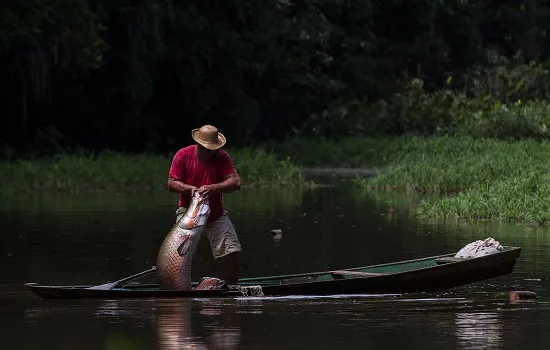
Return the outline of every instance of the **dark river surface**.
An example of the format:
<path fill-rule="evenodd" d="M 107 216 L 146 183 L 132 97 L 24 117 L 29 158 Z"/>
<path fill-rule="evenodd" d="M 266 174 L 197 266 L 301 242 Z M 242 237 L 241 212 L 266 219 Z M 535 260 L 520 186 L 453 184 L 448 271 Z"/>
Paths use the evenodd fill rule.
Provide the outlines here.
<path fill-rule="evenodd" d="M 128 195 L 34 196 L 2 198 L 0 206 L 0 306 L 1 349 L 322 349 L 356 348 L 369 349 L 550 349 L 550 309 L 549 305 L 550 229 L 489 222 L 420 220 L 409 215 L 406 209 L 420 199 L 416 196 L 391 193 L 365 194 L 344 182 L 334 187 L 305 190 L 245 189 L 224 198 L 243 245 L 242 276 L 285 274 L 360 266 L 455 252 L 472 241 L 492 237 L 505 245 L 519 245 L 524 249 L 513 273 L 507 276 L 455 289 L 450 293 L 393 297 L 376 296 L 207 299 L 179 300 L 43 300 L 23 289 L 25 281 L 46 284 L 98 284 L 124 277 L 150 268 L 154 264 L 158 247 L 173 223 L 176 198 L 170 193 Z M 203 237 L 194 260 L 194 277 L 215 276 L 219 267 L 212 260 L 207 241 Z M 510 304 L 506 296 L 510 290 L 527 290 L 537 292 L 537 300 Z M 283 229 L 282 239 L 274 242 L 269 230 Z"/>

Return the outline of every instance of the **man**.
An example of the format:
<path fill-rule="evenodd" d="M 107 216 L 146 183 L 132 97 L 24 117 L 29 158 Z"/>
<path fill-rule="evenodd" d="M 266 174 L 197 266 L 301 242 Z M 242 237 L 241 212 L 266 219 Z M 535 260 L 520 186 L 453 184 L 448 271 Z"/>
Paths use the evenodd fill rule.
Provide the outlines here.
<path fill-rule="evenodd" d="M 211 212 L 204 231 L 209 241 L 214 259 L 221 259 L 224 265 L 225 281 L 229 284 L 236 284 L 238 280 L 239 263 L 238 256 L 242 249 L 234 227 L 223 206 L 223 193 L 229 193 L 240 189 L 240 178 L 228 153 L 221 149 L 226 143 L 226 137 L 219 132 L 217 128 L 211 125 L 205 125 L 200 128 L 192 130 L 192 138 L 197 143 L 178 150 L 173 158 L 169 172 L 168 181 L 168 189 L 179 194 L 178 208 L 176 212 L 176 221 L 185 213 L 190 202 L 192 193 L 197 189 L 200 193 L 209 197 Z"/>

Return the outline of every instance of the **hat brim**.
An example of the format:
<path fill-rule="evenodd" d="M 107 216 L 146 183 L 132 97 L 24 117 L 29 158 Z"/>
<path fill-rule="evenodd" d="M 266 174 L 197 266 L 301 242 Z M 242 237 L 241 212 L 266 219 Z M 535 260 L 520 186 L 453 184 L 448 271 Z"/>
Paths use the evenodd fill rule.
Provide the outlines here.
<path fill-rule="evenodd" d="M 222 133 L 218 132 L 218 138 L 216 143 L 207 142 L 198 138 L 199 130 L 201 128 L 195 128 L 197 129 L 192 129 L 192 137 L 194 141 L 206 148 L 210 150 L 215 150 L 219 149 L 225 145 L 226 143 L 226 139 L 224 135 Z"/>

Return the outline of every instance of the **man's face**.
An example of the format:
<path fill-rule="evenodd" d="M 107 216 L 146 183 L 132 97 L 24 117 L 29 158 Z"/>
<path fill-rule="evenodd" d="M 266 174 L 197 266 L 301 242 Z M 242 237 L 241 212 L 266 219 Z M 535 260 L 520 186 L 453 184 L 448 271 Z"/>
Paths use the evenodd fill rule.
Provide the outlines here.
<path fill-rule="evenodd" d="M 213 157 L 218 151 L 219 150 L 210 150 L 206 148 L 199 144 L 198 143 L 197 148 L 198 155 L 201 159 L 205 159 L 207 160 Z"/>

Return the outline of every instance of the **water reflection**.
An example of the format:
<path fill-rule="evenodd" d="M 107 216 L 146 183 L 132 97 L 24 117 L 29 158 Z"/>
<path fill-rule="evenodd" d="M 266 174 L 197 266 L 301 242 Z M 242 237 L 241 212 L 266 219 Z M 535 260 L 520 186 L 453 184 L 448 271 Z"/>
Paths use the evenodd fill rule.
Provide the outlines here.
<path fill-rule="evenodd" d="M 180 299 L 176 300 L 163 300 L 151 301 L 151 308 L 144 307 L 143 301 L 123 301 L 113 300 L 102 303 L 97 309 L 96 316 L 119 320 L 126 318 L 132 319 L 134 324 L 141 319 L 148 325 L 152 323 L 156 331 L 156 348 L 164 350 L 181 349 L 234 349 L 239 348 L 241 337 L 241 331 L 239 315 L 239 305 L 221 300 L 199 299 Z"/>
<path fill-rule="evenodd" d="M 191 306 L 192 300 L 183 300 L 176 303 L 159 306 L 156 310 L 157 316 L 156 325 L 159 349 L 206 349 L 207 347 L 198 337 L 194 337 L 191 326 Z"/>
<path fill-rule="evenodd" d="M 470 349 L 493 349 L 502 347 L 503 326 L 500 313 L 494 312 L 480 312 L 478 313 L 457 313 L 455 318 L 456 334 L 459 348 Z"/>
<path fill-rule="evenodd" d="M 239 347 L 241 334 L 238 316 L 234 305 L 213 301 L 178 300 L 173 302 L 168 302 L 158 306 L 156 310 L 156 324 L 158 343 L 158 348 L 163 350 L 182 349 L 235 349 Z M 193 322 L 191 314 L 196 320 L 196 326 Z M 193 306 L 199 309 L 193 311 Z"/>
<path fill-rule="evenodd" d="M 354 348 L 455 349 L 485 348 L 538 349 L 547 345 L 548 304 L 543 300 L 550 289 L 550 229 L 495 222 L 466 222 L 459 220 L 420 220 L 409 214 L 408 209 L 415 206 L 417 198 L 389 193 L 375 193 L 369 197 L 349 186 L 342 188 L 324 188 L 306 192 L 244 191 L 228 197 L 227 204 L 246 250 L 242 260 L 243 277 L 316 271 L 410 259 L 458 250 L 469 242 L 491 236 L 504 244 L 521 246 L 523 250 L 513 274 L 461 288 L 450 294 L 444 293 L 436 300 L 418 299 L 365 300 L 359 297 L 297 300 L 287 298 L 220 300 L 43 301 L 33 297 L 19 301 L 23 283 L 36 281 L 51 284 L 102 283 L 150 267 L 172 217 L 173 198 L 163 194 L 152 198 L 149 193 L 138 196 L 78 196 L 35 201 L 30 198 L 0 202 L 0 223 L 4 229 L 0 236 L 0 264 L 11 267 L 0 271 L 0 302 L 4 297 L 2 327 L 7 330 L 2 345 L 6 349 L 30 348 L 35 349 L 49 348 L 54 335 L 56 348 L 101 349 L 228 349 L 287 348 L 289 339 L 296 348 L 342 348 L 344 344 Z M 205 245 L 194 266 L 196 277 L 210 275 L 217 266 L 212 262 L 209 247 Z M 509 290 L 533 290 L 540 296 L 536 301 L 506 304 Z M 276 243 L 270 231 L 281 228 L 285 237 Z M 408 331 L 397 338 L 394 333 L 400 329 Z M 504 297 L 493 298 L 495 292 L 504 292 Z M 456 301 L 441 298 L 459 296 Z"/>

